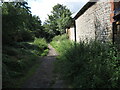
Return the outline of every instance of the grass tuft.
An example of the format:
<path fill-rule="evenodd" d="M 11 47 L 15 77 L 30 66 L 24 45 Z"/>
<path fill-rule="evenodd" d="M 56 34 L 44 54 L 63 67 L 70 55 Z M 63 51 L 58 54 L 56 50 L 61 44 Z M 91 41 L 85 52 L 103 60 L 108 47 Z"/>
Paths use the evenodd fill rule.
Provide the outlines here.
<path fill-rule="evenodd" d="M 34 42 L 24 42 L 14 43 L 17 45 L 11 46 L 3 46 L 2 63 L 2 72 L 3 80 L 2 78 L 3 83 L 2 81 L 3 85 L 2 83 L 3 88 L 13 88 L 18 87 L 20 88 L 22 83 L 30 76 L 31 76 L 32 72 L 33 74 L 38 65 L 37 63 L 39 62 L 40 57 L 47 55 L 48 51 L 48 47 L 46 42 L 45 39 L 39 38 L 35 38 Z"/>
<path fill-rule="evenodd" d="M 116 47 L 111 44 L 107 43 L 102 44 L 101 42 L 95 41 L 86 42 L 86 43 L 81 41 L 81 42 L 76 44 L 76 47 L 74 43 L 75 42 L 71 42 L 68 40 L 59 40 L 60 36 L 59 39 L 57 36 L 58 40 L 54 39 L 53 40 L 51 43 L 51 45 L 61 54 L 57 57 L 57 61 L 55 63 L 55 71 L 60 74 L 62 79 L 67 81 L 70 86 L 70 87 L 77 88 L 120 88 L 120 57 L 118 49 L 116 49 Z"/>

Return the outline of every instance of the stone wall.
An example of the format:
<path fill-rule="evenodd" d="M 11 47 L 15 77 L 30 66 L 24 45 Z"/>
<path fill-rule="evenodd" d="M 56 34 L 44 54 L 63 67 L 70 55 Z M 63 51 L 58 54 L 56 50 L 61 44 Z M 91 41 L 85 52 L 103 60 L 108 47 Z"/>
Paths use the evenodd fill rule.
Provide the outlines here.
<path fill-rule="evenodd" d="M 85 11 L 82 15 L 77 18 L 75 22 L 76 22 L 76 38 L 78 43 L 81 40 L 88 40 L 88 41 L 92 39 L 101 40 L 99 41 L 104 42 L 111 41 L 112 39 L 112 22 L 110 21 L 111 17 L 110 19 L 111 9 L 111 4 L 108 2 L 99 2 L 99 1 L 97 2 L 92 6 Z"/>

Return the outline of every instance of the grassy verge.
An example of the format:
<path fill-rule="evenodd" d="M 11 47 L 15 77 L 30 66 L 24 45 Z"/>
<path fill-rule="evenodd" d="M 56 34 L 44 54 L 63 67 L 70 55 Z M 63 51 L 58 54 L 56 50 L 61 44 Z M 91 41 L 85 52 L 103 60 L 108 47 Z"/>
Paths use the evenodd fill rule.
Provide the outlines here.
<path fill-rule="evenodd" d="M 24 42 L 16 43 L 12 46 L 3 46 L 2 63 L 2 71 L 3 81 L 3 85 L 2 83 L 3 88 L 14 88 L 21 87 L 21 86 L 27 78 L 31 76 L 34 72 L 38 66 L 38 62 L 40 62 L 40 57 L 47 55 L 48 51 L 48 49 L 47 44 L 45 40 L 40 38 L 37 38 L 33 41 L 35 42 L 27 43 L 29 42 Z"/>
<path fill-rule="evenodd" d="M 35 73 L 36 69 L 40 66 L 40 62 L 37 61 L 34 65 L 35 66 L 33 66 L 27 71 L 25 76 L 20 79 L 16 79 L 15 82 L 16 86 L 15 84 L 14 88 L 22 88 L 25 81 L 27 80 Z"/>
<path fill-rule="evenodd" d="M 40 63 L 37 62 L 35 63 L 34 64 L 30 69 L 25 72 L 26 75 L 21 76 L 23 77 L 17 78 L 12 79 L 12 81 L 14 82 L 11 87 L 11 85 L 7 86 L 10 88 L 22 88 L 25 81 L 29 79 L 35 72 L 38 67 L 39 67 Z M 6 87 L 6 88 L 7 88 L 8 87 Z"/>
<path fill-rule="evenodd" d="M 73 42 L 71 42 L 68 40 L 61 40 L 61 36 L 60 39 L 54 40 L 53 38 L 53 41 L 51 43 L 56 50 L 60 52 L 60 54 L 57 58 L 57 62 L 56 60 L 55 65 L 56 72 L 60 74 L 62 79 L 67 81 L 71 88 L 120 88 L 119 83 L 120 85 L 120 53 L 116 48 L 116 47 L 111 44 L 106 43 L 103 44 L 97 41 L 91 41 L 90 43 L 86 43 L 82 42 L 76 44 L 76 47 Z"/>

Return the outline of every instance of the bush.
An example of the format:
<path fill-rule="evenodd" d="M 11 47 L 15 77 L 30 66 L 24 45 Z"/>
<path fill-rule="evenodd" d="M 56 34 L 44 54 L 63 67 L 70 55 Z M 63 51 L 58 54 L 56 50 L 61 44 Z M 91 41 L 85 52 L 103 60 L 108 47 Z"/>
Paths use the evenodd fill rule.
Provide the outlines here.
<path fill-rule="evenodd" d="M 65 34 L 61 35 L 60 37 L 60 35 L 56 36 L 53 38 L 51 43 L 50 43 L 58 52 L 62 54 L 64 50 L 65 52 L 66 48 L 70 48 L 71 45 L 74 45 L 74 43 L 69 40 L 68 41 L 68 36 Z"/>
<path fill-rule="evenodd" d="M 59 35 L 54 37 L 52 40 L 53 41 L 57 41 L 68 40 L 68 36 L 65 34 L 61 35 Z"/>
<path fill-rule="evenodd" d="M 47 47 L 47 43 L 45 39 L 43 38 L 35 38 L 34 43 L 36 45 L 42 50 L 49 48 Z"/>
<path fill-rule="evenodd" d="M 112 45 L 108 44 L 103 44 L 99 42 L 95 41 L 91 41 L 90 43 L 86 43 L 82 42 L 76 44 L 76 46 L 73 44 L 67 43 L 70 41 L 65 41 L 65 43 L 64 44 L 62 40 L 58 46 L 58 48 L 60 47 L 62 51 L 59 52 L 62 52 L 58 58 L 58 59 L 55 63 L 55 68 L 57 72 L 61 75 L 62 79 L 66 80 L 72 87 L 77 88 L 118 88 L 120 83 L 120 67 L 119 63 L 120 57 L 119 57 L 117 49 Z"/>

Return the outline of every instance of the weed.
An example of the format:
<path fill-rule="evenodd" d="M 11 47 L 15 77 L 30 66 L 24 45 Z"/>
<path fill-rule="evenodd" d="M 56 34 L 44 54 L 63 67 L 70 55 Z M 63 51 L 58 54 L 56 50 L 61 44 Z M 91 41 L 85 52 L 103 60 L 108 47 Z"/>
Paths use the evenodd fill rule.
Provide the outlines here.
<path fill-rule="evenodd" d="M 51 43 L 52 46 L 56 48 L 57 51 L 61 53 L 60 54 L 57 58 L 59 59 L 55 62 L 55 66 L 56 72 L 57 72 L 61 75 L 62 79 L 66 80 L 70 85 L 71 87 L 76 88 L 118 88 L 120 83 L 120 63 L 119 59 L 120 57 L 118 51 L 114 45 L 107 43 L 102 44 L 101 42 L 96 41 L 86 42 L 86 43 L 81 41 L 81 42 L 76 44 L 76 46 L 71 42 L 68 40 L 63 40 L 61 41 L 57 40 L 57 41 L 53 39 L 53 40 Z M 59 44 L 57 43 L 59 42 Z"/>
<path fill-rule="evenodd" d="M 47 43 L 46 43 L 45 39 L 37 38 L 36 38 L 34 42 L 29 44 L 30 43 L 24 42 L 15 43 L 15 45 L 13 46 L 3 46 L 3 52 L 2 57 L 3 61 L 2 63 L 3 67 L 2 68 L 3 84 L 2 84 L 4 89 L 5 88 L 19 87 L 21 83 L 23 83 L 25 79 L 26 75 L 28 76 L 26 77 L 30 76 L 28 75 L 30 73 L 28 71 L 32 69 L 32 67 L 34 67 L 38 61 L 39 56 L 43 56 L 47 55 L 48 51 Z M 25 73 L 27 72 L 29 73 Z"/>

